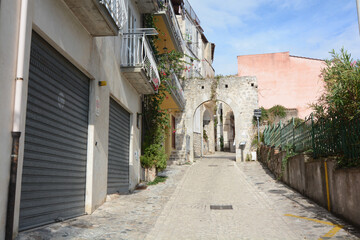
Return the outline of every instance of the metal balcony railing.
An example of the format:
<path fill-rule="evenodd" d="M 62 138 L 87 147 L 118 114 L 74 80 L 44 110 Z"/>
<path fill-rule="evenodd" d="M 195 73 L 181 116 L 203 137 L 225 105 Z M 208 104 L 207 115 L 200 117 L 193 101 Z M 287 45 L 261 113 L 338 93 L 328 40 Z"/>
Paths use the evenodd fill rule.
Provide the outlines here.
<path fill-rule="evenodd" d="M 179 24 L 177 20 L 173 6 L 171 2 L 171 0 L 159 0 L 161 8 L 161 10 L 166 12 L 168 18 L 171 22 L 171 30 L 175 37 L 176 41 L 178 41 L 178 45 L 184 50 L 185 44 Z"/>
<path fill-rule="evenodd" d="M 105 6 L 111 16 L 118 27 L 119 29 L 123 29 L 124 26 L 127 21 L 127 8 L 125 2 L 125 0 L 99 0 L 99 2 Z"/>
<path fill-rule="evenodd" d="M 170 83 L 173 95 L 174 95 L 177 100 L 179 104 L 182 109 L 185 107 L 185 98 L 182 87 L 176 74 L 174 73 L 172 73 L 171 77 L 171 81 Z"/>
<path fill-rule="evenodd" d="M 199 25 L 200 25 L 200 20 L 193 9 L 188 1 L 189 0 L 184 0 L 184 8 L 185 10 L 196 24 Z"/>
<path fill-rule="evenodd" d="M 153 85 L 156 92 L 159 88 L 160 82 L 160 78 L 157 67 L 156 60 L 147 38 L 145 32 L 143 33 L 128 33 L 124 34 L 122 48 L 121 52 L 122 60 L 121 66 L 126 67 L 143 68 L 148 76 L 149 80 Z"/>

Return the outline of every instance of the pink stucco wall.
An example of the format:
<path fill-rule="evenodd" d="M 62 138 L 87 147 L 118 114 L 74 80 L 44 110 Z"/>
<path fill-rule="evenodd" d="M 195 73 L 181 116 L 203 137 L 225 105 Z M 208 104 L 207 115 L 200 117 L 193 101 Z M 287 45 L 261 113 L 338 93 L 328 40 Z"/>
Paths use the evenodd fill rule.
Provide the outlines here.
<path fill-rule="evenodd" d="M 279 104 L 287 108 L 294 108 L 298 109 L 299 117 L 303 118 L 312 112 L 308 105 L 310 103 L 315 102 L 323 90 L 323 81 L 320 75 L 321 69 L 325 67 L 325 62 L 321 60 L 293 56 L 289 56 L 289 52 L 283 52 L 279 53 L 263 54 L 238 56 L 238 76 L 256 76 L 258 81 L 259 97 L 259 107 L 270 108 L 275 105 Z"/>

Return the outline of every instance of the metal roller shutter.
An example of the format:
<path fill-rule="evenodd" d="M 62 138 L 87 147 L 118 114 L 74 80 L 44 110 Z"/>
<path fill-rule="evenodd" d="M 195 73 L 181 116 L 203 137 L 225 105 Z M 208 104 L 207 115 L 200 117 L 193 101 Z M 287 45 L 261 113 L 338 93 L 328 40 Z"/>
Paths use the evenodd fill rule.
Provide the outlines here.
<path fill-rule="evenodd" d="M 88 123 L 89 95 L 89 79 L 33 31 L 31 51 L 25 136 L 25 144 L 20 207 L 20 231 L 84 214 L 85 210 L 85 195 Z"/>
<path fill-rule="evenodd" d="M 129 188 L 129 152 L 130 130 L 130 114 L 124 109 L 114 100 L 110 98 L 110 108 L 109 131 L 109 140 L 108 163 L 108 182 L 107 193 L 110 194 L 118 192 L 128 192 Z"/>

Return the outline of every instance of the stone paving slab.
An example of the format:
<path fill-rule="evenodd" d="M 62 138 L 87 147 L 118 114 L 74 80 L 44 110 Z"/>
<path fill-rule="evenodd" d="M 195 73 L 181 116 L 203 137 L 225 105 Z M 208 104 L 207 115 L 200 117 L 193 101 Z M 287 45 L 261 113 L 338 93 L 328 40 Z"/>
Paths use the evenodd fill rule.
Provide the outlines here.
<path fill-rule="evenodd" d="M 150 186 L 145 190 L 137 190 L 133 193 L 128 195 L 112 195 L 110 200 L 104 204 L 91 215 L 87 215 L 59 223 L 49 225 L 25 232 L 20 233 L 16 240 L 51 240 L 56 239 L 93 240 L 102 240 L 109 239 L 113 240 L 130 239 L 144 239 L 146 235 L 154 225 L 157 218 L 175 190 L 179 182 L 190 167 L 189 165 L 177 166 L 169 166 L 164 173 L 168 178 L 165 183 L 161 183 L 157 185 Z"/>
<path fill-rule="evenodd" d="M 335 217 L 324 209 L 275 179 L 271 173 L 258 162 L 237 163 L 233 161 L 234 155 L 222 153 L 198 160 L 192 166 L 171 166 L 166 173 L 169 177 L 165 183 L 149 187 L 148 190 L 137 191 L 129 195 L 121 195 L 107 202 L 91 215 L 85 216 L 22 233 L 18 236 L 17 240 L 68 239 L 84 240 L 93 239 L 99 240 L 108 239 L 160 239 L 279 239 L 358 239 L 359 233 L 357 229 Z M 233 209 L 211 210 L 210 205 L 231 205 Z M 345 225 L 341 229 L 334 225 Z"/>
<path fill-rule="evenodd" d="M 345 225 L 346 230 L 335 229 L 333 239 L 358 239 L 354 228 L 331 215 L 327 211 L 276 180 L 258 162 L 236 163 L 229 158 L 223 158 L 227 154 L 222 154 L 217 157 L 205 158 L 195 163 L 185 176 L 170 200 L 165 207 L 152 230 L 147 236 L 146 240 L 159 239 L 321 239 L 328 239 L 327 234 L 336 227 L 330 224 Z M 233 210 L 211 210 L 210 206 L 215 204 L 220 205 L 232 205 Z M 329 224 L 320 223 L 321 220 Z M 309 220 L 300 217 L 310 218 Z"/>

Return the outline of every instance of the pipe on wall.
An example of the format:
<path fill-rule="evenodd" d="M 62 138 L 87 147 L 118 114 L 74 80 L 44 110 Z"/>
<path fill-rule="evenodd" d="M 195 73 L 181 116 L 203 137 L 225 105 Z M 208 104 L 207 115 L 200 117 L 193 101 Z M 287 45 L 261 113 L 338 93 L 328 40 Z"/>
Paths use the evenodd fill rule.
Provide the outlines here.
<path fill-rule="evenodd" d="M 24 60 L 25 54 L 26 32 L 27 17 L 28 5 L 28 0 L 21 0 L 20 21 L 18 37 L 17 61 L 16 65 L 15 90 L 14 103 L 13 116 L 12 139 L 12 144 L 11 163 L 8 196 L 6 227 L 5 240 L 13 240 L 14 224 L 15 203 L 16 191 L 16 186 L 18 165 L 19 143 L 21 133 L 20 129 L 21 125 L 22 99 L 22 94 L 24 75 Z"/>

